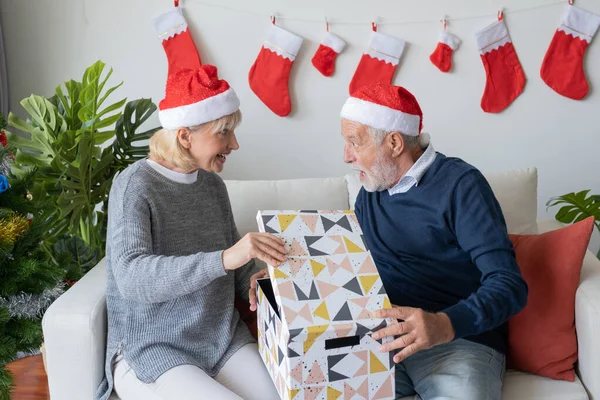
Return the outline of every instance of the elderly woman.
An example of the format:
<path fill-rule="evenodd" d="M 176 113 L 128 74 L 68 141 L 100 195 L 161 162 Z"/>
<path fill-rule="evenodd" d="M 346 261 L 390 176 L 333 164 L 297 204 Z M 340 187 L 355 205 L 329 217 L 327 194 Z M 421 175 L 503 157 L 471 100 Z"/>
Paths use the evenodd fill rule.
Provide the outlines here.
<path fill-rule="evenodd" d="M 253 311 L 256 306 L 252 288 L 257 276 L 265 276 L 251 260 L 256 257 L 275 266 L 284 261 L 286 251 L 281 240 L 269 234 L 251 233 L 239 239 L 225 185 L 216 173 L 223 171 L 228 155 L 239 147 L 234 131 L 240 122 L 239 100 L 226 81 L 218 79 L 215 66 L 198 64 L 179 67 L 172 60 L 178 54 L 177 62 L 194 57 L 181 52 L 196 52 L 179 10 L 165 14 L 170 24 L 174 18 L 180 27 L 176 35 L 165 38 L 163 43 L 170 61 L 165 100 L 160 103 L 159 116 L 163 128 L 151 138 L 149 158 L 134 163 L 116 178 L 110 192 L 107 240 L 107 286 L 108 332 L 105 379 L 98 391 L 96 399 L 107 399 L 114 390 L 122 400 L 253 399 L 275 399 L 279 397 L 258 352 L 256 343 L 234 307 L 234 298 L 239 295 L 251 302 Z M 160 32 L 168 32 L 163 25 Z"/>

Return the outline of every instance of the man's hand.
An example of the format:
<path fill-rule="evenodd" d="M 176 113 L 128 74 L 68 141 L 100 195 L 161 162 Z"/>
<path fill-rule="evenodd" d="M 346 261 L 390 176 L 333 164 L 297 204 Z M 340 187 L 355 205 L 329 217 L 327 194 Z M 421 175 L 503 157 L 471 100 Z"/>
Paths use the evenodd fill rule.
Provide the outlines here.
<path fill-rule="evenodd" d="M 404 348 L 394 356 L 394 362 L 399 363 L 411 355 L 421 350 L 427 349 L 437 345 L 449 342 L 454 338 L 454 330 L 448 316 L 444 313 L 432 313 L 426 312 L 421 309 L 408 307 L 400 307 L 395 305 L 390 309 L 385 309 L 374 311 L 373 316 L 379 318 L 394 318 L 400 320 L 398 324 L 393 324 L 376 332 L 371 336 L 375 339 L 379 339 L 387 336 L 403 335 L 393 341 L 382 345 L 379 351 L 388 352 L 397 349 Z"/>
<path fill-rule="evenodd" d="M 268 269 L 264 269 L 251 276 L 250 281 L 249 297 L 250 307 L 250 311 L 256 311 L 257 307 L 256 295 L 256 291 L 257 279 L 267 278 L 269 275 Z"/>

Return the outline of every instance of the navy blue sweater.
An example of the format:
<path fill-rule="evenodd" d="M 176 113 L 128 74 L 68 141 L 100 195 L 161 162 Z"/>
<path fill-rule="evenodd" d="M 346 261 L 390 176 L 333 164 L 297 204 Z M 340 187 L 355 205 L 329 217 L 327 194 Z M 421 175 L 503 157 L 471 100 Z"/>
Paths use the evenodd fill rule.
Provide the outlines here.
<path fill-rule="evenodd" d="M 361 188 L 354 209 L 392 305 L 416 307 L 431 312 L 443 311 L 450 317 L 455 333 L 455 339 L 462 338 L 483 344 L 505 353 L 505 321 L 525 307 L 528 289 L 519 269 L 500 206 L 484 176 L 475 168 L 462 160 L 437 153 L 436 159 L 417 184 L 408 191 L 390 196 L 387 191 L 370 193 Z"/>

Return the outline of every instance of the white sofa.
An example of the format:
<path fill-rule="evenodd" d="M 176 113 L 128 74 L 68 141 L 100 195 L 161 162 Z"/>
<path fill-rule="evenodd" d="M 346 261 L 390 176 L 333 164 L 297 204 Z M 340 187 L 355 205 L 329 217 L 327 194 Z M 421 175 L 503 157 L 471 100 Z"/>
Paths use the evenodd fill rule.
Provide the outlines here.
<path fill-rule="evenodd" d="M 106 326 L 105 281 L 105 264 L 103 260 L 72 288 L 51 305 L 44 317 L 43 324 L 50 395 L 52 400 L 90 400 L 103 376 Z M 589 251 L 584 263 L 576 299 L 576 323 L 579 349 L 578 378 L 575 382 L 558 381 L 509 370 L 504 379 L 503 400 L 545 399 L 576 400 L 590 399 L 600 400 L 600 262 Z M 226 181 L 236 222 L 241 234 L 256 230 L 255 216 L 258 209 L 351 209 L 360 185 L 355 175 L 349 175 L 345 177 L 272 181 Z M 502 206 L 510 233 L 535 233 L 556 229 L 563 226 L 554 221 L 537 221 L 537 172 L 534 168 L 486 176 Z"/>

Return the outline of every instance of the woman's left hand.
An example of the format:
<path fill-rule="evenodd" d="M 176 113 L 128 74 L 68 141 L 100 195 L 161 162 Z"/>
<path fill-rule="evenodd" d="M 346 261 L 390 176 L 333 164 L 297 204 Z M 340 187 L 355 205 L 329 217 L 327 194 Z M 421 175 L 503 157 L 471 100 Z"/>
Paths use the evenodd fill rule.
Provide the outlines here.
<path fill-rule="evenodd" d="M 256 296 L 256 291 L 257 279 L 269 278 L 269 274 L 268 269 L 265 268 L 251 276 L 250 281 L 249 297 L 250 307 L 250 311 L 256 311 L 257 307 Z"/>

